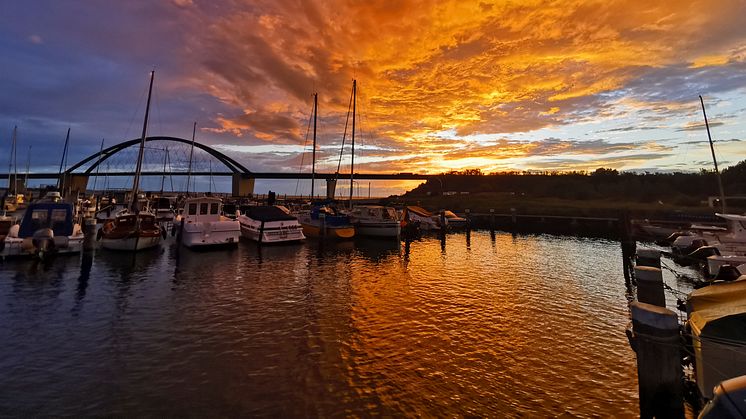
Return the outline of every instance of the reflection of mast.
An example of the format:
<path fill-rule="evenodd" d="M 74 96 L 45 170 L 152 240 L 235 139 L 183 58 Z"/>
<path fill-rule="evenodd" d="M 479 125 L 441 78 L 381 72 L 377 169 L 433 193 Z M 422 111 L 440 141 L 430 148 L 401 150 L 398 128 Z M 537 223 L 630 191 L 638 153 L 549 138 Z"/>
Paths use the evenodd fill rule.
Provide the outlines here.
<path fill-rule="evenodd" d="M 719 172 L 713 143 L 710 132 L 704 104 L 702 96 L 699 96 L 701 103 L 702 109 L 707 132 L 710 146 L 715 169 L 717 177 L 723 213 L 726 213 L 726 206 L 725 195 L 721 177 Z"/>

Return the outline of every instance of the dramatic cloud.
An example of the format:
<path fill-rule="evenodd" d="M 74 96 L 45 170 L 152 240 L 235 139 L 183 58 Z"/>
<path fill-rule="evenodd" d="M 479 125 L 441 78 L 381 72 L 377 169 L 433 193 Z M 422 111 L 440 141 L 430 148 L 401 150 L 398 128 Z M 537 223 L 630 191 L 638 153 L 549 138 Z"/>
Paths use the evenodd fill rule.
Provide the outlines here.
<path fill-rule="evenodd" d="M 697 161 L 707 158 L 705 147 L 686 156 L 678 150 L 705 138 L 698 95 L 704 95 L 711 126 L 721 138 L 743 137 L 746 84 L 746 3 L 738 0 L 675 2 L 620 1 L 588 2 L 573 1 L 469 2 L 454 0 L 351 1 L 269 0 L 173 0 L 159 3 L 141 0 L 115 3 L 42 1 L 34 4 L 14 3 L 4 6 L 7 24 L 0 29 L 0 51 L 5 59 L 0 71 L 0 128 L 9 132 L 16 123 L 26 139 L 55 149 L 49 139 L 61 137 L 71 125 L 82 155 L 93 153 L 101 137 L 117 141 L 138 136 L 147 71 L 156 66 L 157 108 L 152 121 L 152 133 L 189 137 L 192 120 L 199 121 L 198 141 L 228 147 L 237 159 L 262 170 L 293 171 L 308 165 L 307 131 L 313 92 L 319 92 L 319 167 L 335 171 L 346 122 L 353 78 L 358 81 L 356 130 L 359 169 L 378 172 L 417 171 L 432 172 L 473 167 L 489 170 L 536 167 L 564 169 L 605 166 L 627 169 L 650 166 L 649 158 L 663 165 L 697 169 Z M 734 162 L 746 157 L 734 143 L 726 143 L 723 151 Z M 283 152 L 252 151 L 254 146 L 274 146 Z M 341 163 L 349 164 L 349 141 Z"/>

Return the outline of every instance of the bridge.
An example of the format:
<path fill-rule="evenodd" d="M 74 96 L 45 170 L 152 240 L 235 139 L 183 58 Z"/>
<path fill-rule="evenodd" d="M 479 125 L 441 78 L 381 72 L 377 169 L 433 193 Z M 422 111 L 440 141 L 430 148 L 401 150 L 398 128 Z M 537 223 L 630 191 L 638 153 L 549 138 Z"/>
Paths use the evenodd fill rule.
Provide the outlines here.
<path fill-rule="evenodd" d="M 190 172 L 192 177 L 232 177 L 232 191 L 234 196 L 247 196 L 253 193 L 255 179 L 309 180 L 313 178 L 311 173 L 273 172 L 252 172 L 240 163 L 216 149 L 194 141 L 194 150 L 192 150 L 192 141 L 183 138 L 162 136 L 146 137 L 146 150 L 141 176 L 148 177 L 187 176 Z M 61 173 L 40 173 L 18 174 L 17 184 L 22 178 L 61 181 L 67 191 L 86 191 L 90 178 L 133 177 L 137 153 L 141 139 L 137 138 L 111 146 L 91 155 L 72 165 Z M 354 180 L 427 180 L 439 175 L 408 173 L 383 174 L 379 173 L 354 173 Z M 327 181 L 327 194 L 333 196 L 337 180 L 349 179 L 349 173 L 316 173 L 314 178 Z M 0 173 L 0 179 L 8 179 L 8 173 Z M 187 171 L 190 160 L 192 171 Z M 211 166 L 216 161 L 216 170 Z"/>

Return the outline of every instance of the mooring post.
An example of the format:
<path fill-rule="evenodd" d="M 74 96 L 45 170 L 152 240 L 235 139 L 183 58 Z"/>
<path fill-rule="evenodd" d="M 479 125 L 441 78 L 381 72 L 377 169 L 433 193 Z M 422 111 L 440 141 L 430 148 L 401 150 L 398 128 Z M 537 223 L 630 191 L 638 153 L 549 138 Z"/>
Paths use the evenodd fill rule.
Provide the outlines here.
<path fill-rule="evenodd" d="M 510 208 L 511 216 L 511 220 L 513 225 L 515 225 L 517 221 L 516 210 L 515 208 Z"/>
<path fill-rule="evenodd" d="M 320 237 L 325 237 L 326 235 L 326 214 L 324 213 L 319 213 L 320 228 L 320 232 L 319 233 Z"/>
<path fill-rule="evenodd" d="M 468 209 L 463 210 L 465 211 L 466 225 L 466 229 L 467 233 L 470 232 L 471 226 L 471 220 L 470 213 L 470 209 L 466 208 Z"/>
<path fill-rule="evenodd" d="M 654 267 L 660 269 L 661 267 L 661 251 L 654 249 L 642 248 L 637 250 L 636 257 L 636 266 L 643 266 Z"/>
<path fill-rule="evenodd" d="M 636 266 L 634 270 L 634 275 L 637 282 L 637 298 L 639 302 L 655 305 L 661 307 L 666 307 L 665 294 L 662 273 L 661 269 L 647 266 Z"/>
<path fill-rule="evenodd" d="M 265 227 L 265 222 L 263 221 L 261 221 L 259 233 L 258 244 L 262 244 L 263 240 L 264 231 Z"/>
<path fill-rule="evenodd" d="M 439 220 L 441 231 L 444 235 L 447 226 L 446 221 L 445 212 L 446 211 L 441 209 L 439 213 Z"/>
<path fill-rule="evenodd" d="M 640 302 L 632 302 L 630 306 L 632 321 L 632 331 L 630 337 L 630 342 L 637 355 L 637 362 L 639 393 L 640 413 L 640 418 L 683 418 L 684 414 L 682 381 L 683 373 L 680 361 L 681 342 L 677 315 L 672 310 Z"/>
<path fill-rule="evenodd" d="M 490 232 L 493 233 L 494 233 L 495 227 L 495 212 L 494 208 L 489 210 L 490 214 L 490 219 L 489 224 Z"/>
<path fill-rule="evenodd" d="M 96 237 L 96 230 L 97 224 L 95 218 L 86 218 L 84 221 L 84 239 L 83 246 L 85 251 L 89 251 L 94 249 L 95 245 Z"/>

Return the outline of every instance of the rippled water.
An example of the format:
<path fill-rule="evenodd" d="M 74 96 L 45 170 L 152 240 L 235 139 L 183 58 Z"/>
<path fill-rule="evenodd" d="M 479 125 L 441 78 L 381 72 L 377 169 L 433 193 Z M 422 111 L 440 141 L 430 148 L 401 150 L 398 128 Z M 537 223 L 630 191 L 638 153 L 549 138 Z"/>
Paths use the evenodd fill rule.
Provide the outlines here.
<path fill-rule="evenodd" d="M 0 265 L 0 413 L 29 415 L 50 414 L 241 416 L 366 416 L 370 414 L 401 416 L 561 416 L 637 416 L 636 362 L 624 336 L 627 310 L 619 243 L 602 240 L 499 234 L 473 232 L 469 241 L 464 234 L 449 235 L 445 247 L 435 237 L 406 245 L 379 241 L 360 241 L 320 246 L 316 241 L 299 245 L 261 248 L 243 241 L 237 249 L 195 253 L 168 243 L 159 250 L 131 256 L 100 250 L 92 257 L 61 257 L 46 266 L 32 261 L 11 261 Z"/>

